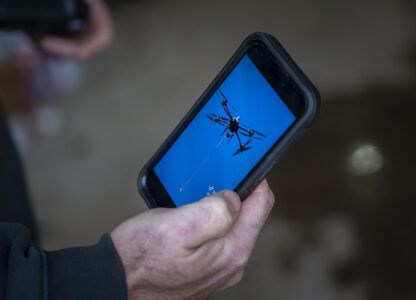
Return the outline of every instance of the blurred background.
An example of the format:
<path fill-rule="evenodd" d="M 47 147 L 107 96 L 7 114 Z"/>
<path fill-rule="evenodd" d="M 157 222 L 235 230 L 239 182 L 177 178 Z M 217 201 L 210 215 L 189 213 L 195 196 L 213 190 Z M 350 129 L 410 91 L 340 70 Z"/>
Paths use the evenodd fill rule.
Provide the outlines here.
<path fill-rule="evenodd" d="M 323 103 L 322 113 L 316 124 L 270 174 L 269 181 L 277 199 L 276 205 L 259 239 L 242 283 L 209 299 L 221 299 L 416 299 L 416 206 L 414 169 L 416 165 L 415 119 L 416 115 L 416 2 L 409 0 L 361 0 L 339 1 L 320 0 L 266 1 L 186 1 L 108 0 L 113 15 L 116 37 L 112 47 L 87 62 L 47 59 L 34 56 L 26 37 L 21 34 L 0 34 L 0 95 L 9 117 L 14 138 L 24 159 L 34 209 L 40 226 L 41 244 L 46 250 L 95 243 L 103 232 L 110 231 L 120 222 L 147 209 L 137 191 L 136 180 L 138 172 L 208 85 L 247 35 L 255 31 L 265 31 L 275 35 L 321 92 Z"/>

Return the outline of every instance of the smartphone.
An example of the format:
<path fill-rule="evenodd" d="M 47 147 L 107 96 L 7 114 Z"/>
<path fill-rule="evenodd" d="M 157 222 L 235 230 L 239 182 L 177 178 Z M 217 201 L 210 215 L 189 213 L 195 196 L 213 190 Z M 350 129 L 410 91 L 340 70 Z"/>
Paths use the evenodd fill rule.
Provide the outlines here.
<path fill-rule="evenodd" d="M 203 94 L 141 171 L 138 177 L 138 189 L 149 208 L 162 207 L 179 207 L 199 200 L 218 191 L 227 189 L 236 191 L 244 200 L 265 177 L 272 168 L 305 132 L 317 118 L 321 105 L 320 97 L 317 90 L 274 37 L 265 33 L 253 33 L 246 39 Z"/>
<path fill-rule="evenodd" d="M 87 4 L 82 0 L 0 0 L 0 28 L 8 30 L 22 30 L 34 34 L 50 34 L 66 36 L 73 36 L 81 33 L 85 29 L 89 12 Z"/>

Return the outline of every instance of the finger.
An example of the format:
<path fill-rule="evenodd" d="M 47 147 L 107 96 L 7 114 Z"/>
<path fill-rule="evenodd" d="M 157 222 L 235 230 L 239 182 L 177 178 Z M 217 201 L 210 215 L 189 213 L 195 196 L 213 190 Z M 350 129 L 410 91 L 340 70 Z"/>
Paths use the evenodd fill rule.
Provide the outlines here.
<path fill-rule="evenodd" d="M 76 50 L 74 54 L 75 57 L 82 60 L 86 60 L 106 47 L 110 44 L 112 40 L 112 36 L 105 32 L 103 32 L 84 40 L 80 43 L 79 42 L 78 47 Z"/>
<path fill-rule="evenodd" d="M 274 204 L 275 200 L 274 195 L 265 179 L 246 200 L 243 201 L 240 214 L 229 234 L 229 237 L 235 249 L 238 249 L 239 255 L 249 256 L 256 240 Z"/>
<path fill-rule="evenodd" d="M 39 42 L 42 49 L 48 53 L 51 54 L 62 57 L 75 57 L 78 45 L 74 40 L 73 40 L 57 37 L 47 36 L 49 37 L 43 37 L 39 39 Z"/>
<path fill-rule="evenodd" d="M 220 192 L 194 203 L 180 207 L 172 211 L 167 224 L 175 224 L 176 233 L 181 237 L 185 247 L 190 248 L 198 247 L 207 242 L 225 236 L 230 230 L 240 211 L 241 203 L 239 196 L 234 192 L 229 190 Z"/>
<path fill-rule="evenodd" d="M 71 38 L 63 38 L 55 36 L 49 36 L 40 38 L 39 42 L 41 47 L 47 52 L 54 55 L 62 57 L 71 57 L 83 60 L 88 58 L 100 51 L 110 44 L 113 38 L 112 22 L 107 6 L 100 0 L 86 0 L 91 12 L 89 22 L 86 29 L 79 37 Z"/>
<path fill-rule="evenodd" d="M 88 27 L 82 38 L 79 42 L 77 54 L 78 58 L 85 59 L 96 53 L 110 44 L 113 38 L 113 29 L 111 16 L 107 7 L 105 3 L 101 0 L 86 0 L 86 1 L 90 8 L 91 13 L 89 22 Z"/>

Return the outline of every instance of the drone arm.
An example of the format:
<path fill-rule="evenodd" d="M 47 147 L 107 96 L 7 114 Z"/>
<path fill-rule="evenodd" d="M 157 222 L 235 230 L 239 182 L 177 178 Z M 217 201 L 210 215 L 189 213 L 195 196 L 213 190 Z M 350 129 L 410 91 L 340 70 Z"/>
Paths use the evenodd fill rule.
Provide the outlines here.
<path fill-rule="evenodd" d="M 240 139 L 238 132 L 235 133 L 238 139 L 240 146 L 240 148 L 243 148 L 243 146 Z"/>
<path fill-rule="evenodd" d="M 234 132 L 230 137 L 227 143 L 228 145 L 229 143 L 232 139 L 234 135 Z"/>
<path fill-rule="evenodd" d="M 239 128 L 239 129 L 248 133 L 250 133 L 250 131 L 246 129 L 241 127 L 240 125 Z"/>
<path fill-rule="evenodd" d="M 217 123 L 223 126 L 224 126 L 228 127 L 229 126 L 229 122 L 221 121 L 223 120 L 217 120 L 219 121 L 214 121 Z"/>
<path fill-rule="evenodd" d="M 230 119 L 232 119 L 232 116 L 228 108 L 228 106 L 226 102 L 222 102 L 222 107 L 223 105 L 224 110 Z"/>
<path fill-rule="evenodd" d="M 220 116 L 218 116 L 213 114 L 210 116 L 211 115 L 207 115 L 207 116 L 210 120 L 223 126 L 229 126 L 229 124 L 228 120 Z"/>
<path fill-rule="evenodd" d="M 248 130 L 240 126 L 239 125 L 239 129 L 240 129 L 245 132 L 249 134 L 250 137 L 251 136 L 252 136 L 252 134 L 250 135 L 251 132 L 252 132 L 259 135 L 263 137 L 267 137 L 265 135 L 255 130 Z"/>

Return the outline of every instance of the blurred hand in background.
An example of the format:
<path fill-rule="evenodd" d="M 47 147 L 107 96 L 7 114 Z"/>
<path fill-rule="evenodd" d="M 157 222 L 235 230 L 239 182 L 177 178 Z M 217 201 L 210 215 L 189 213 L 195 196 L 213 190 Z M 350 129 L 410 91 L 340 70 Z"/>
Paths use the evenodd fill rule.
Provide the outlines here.
<path fill-rule="evenodd" d="M 36 41 L 40 48 L 47 53 L 58 57 L 67 58 L 73 58 L 81 60 L 85 60 L 107 47 L 113 41 L 113 28 L 111 15 L 106 5 L 103 0 L 85 0 L 89 8 L 90 13 L 87 27 L 81 35 L 75 37 L 67 38 L 55 36 L 47 36 L 41 37 Z"/>
<path fill-rule="evenodd" d="M 126 276 L 129 299 L 202 299 L 215 292 L 220 291 L 238 283 L 241 279 L 258 236 L 274 204 L 274 196 L 266 181 L 263 181 L 249 197 L 242 203 L 236 193 L 231 191 L 223 191 L 186 206 L 173 209 L 160 208 L 147 211 L 121 224 L 111 233 L 113 241 L 123 263 Z"/>

